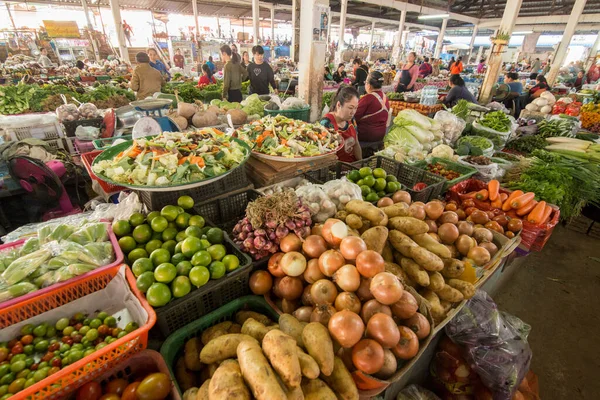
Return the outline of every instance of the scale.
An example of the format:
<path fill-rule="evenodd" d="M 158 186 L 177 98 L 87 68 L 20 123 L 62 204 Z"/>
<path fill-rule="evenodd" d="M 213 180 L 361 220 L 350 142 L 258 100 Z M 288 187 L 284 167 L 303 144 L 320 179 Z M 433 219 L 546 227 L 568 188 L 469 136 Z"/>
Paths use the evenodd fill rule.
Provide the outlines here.
<path fill-rule="evenodd" d="M 131 102 L 130 105 L 137 111 L 144 113 L 146 116 L 137 121 L 134 126 L 132 131 L 132 135 L 134 139 L 142 137 L 159 135 L 162 131 L 174 132 L 179 132 L 180 130 L 176 124 L 169 118 L 165 115 L 163 115 L 163 111 L 168 109 L 172 102 L 172 99 L 147 99 Z"/>

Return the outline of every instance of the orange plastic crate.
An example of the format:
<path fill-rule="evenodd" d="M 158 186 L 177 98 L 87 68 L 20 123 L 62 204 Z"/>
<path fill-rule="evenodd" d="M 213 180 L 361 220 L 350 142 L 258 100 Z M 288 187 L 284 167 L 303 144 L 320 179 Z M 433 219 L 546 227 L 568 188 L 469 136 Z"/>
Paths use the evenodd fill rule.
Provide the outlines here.
<path fill-rule="evenodd" d="M 18 400 L 25 399 L 29 400 L 58 399 L 62 398 L 87 382 L 97 378 L 109 369 L 117 366 L 123 361 L 147 347 L 148 333 L 156 321 L 156 313 L 136 287 L 135 278 L 130 269 L 125 266 L 126 278 L 131 290 L 138 299 L 148 315 L 147 321 L 137 329 L 103 348 L 12 396 L 11 399 Z M 12 306 L 0 309 L 0 329 L 41 314 L 95 292 L 104 289 L 111 280 L 116 276 L 123 264 L 108 268 L 100 274 L 70 284 Z"/>
<path fill-rule="evenodd" d="M 93 173 L 92 168 L 92 164 L 94 160 L 103 150 L 95 150 L 85 153 L 81 154 L 81 158 L 84 165 L 91 179 L 97 181 L 103 190 L 108 194 L 116 193 L 122 191 L 127 189 L 124 187 L 111 184 L 100 179 Z"/>

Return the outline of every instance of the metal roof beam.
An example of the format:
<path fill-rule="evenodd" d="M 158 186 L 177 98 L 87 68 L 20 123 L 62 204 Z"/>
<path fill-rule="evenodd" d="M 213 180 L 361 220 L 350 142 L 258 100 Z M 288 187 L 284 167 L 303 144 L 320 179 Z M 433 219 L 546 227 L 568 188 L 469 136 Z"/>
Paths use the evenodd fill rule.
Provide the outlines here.
<path fill-rule="evenodd" d="M 416 12 L 420 14 L 440 14 L 447 13 L 451 16 L 448 18 L 469 23 L 476 25 L 479 23 L 479 19 L 465 15 L 451 12 L 446 9 L 441 9 L 423 6 L 424 7 L 418 5 L 396 0 L 360 0 L 359 2 L 370 4 L 378 5 L 382 7 L 387 7 L 399 10 L 405 10 L 409 12 Z"/>
<path fill-rule="evenodd" d="M 394 25 L 396 26 L 395 30 L 399 29 L 397 28 L 399 21 L 366 16 L 347 13 L 349 14 L 346 15 L 347 19 L 358 20 L 380 23 L 388 25 Z M 432 26 L 425 25 L 412 23 L 405 23 L 405 26 L 434 31 L 439 31 L 439 28 Z M 331 12 L 331 16 L 340 17 L 342 13 L 336 12 Z"/>
<path fill-rule="evenodd" d="M 566 24 L 571 16 L 569 15 L 552 15 L 548 16 L 522 17 L 517 17 L 516 25 L 555 24 Z M 586 23 L 591 23 L 600 24 L 600 14 L 583 14 L 579 20 L 579 24 Z M 481 29 L 486 27 L 490 28 L 499 27 L 501 19 L 489 19 L 481 22 L 479 26 Z"/>

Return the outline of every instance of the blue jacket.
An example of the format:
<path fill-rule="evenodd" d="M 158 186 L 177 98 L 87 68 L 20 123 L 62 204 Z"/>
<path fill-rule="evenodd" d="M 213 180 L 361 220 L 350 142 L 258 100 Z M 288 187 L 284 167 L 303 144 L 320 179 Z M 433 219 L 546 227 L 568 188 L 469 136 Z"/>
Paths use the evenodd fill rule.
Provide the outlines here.
<path fill-rule="evenodd" d="M 161 60 L 157 60 L 156 62 L 152 62 L 148 63 L 154 68 L 159 71 L 162 75 L 166 75 L 167 76 L 167 80 L 170 80 L 171 76 L 165 65 Z"/>

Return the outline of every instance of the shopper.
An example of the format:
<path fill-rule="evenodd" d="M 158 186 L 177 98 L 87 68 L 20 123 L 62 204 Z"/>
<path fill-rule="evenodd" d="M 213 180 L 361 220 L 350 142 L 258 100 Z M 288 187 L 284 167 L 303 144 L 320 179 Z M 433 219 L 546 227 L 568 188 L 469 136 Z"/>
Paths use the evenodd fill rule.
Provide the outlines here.
<path fill-rule="evenodd" d="M 550 58 L 549 58 L 546 63 L 541 74 L 545 76 L 550 70 L 551 68 L 552 62 Z"/>
<path fill-rule="evenodd" d="M 50 59 L 48 56 L 48 51 L 45 47 L 40 50 L 40 56 L 38 60 L 38 63 L 44 68 L 51 68 L 55 66 L 55 65 Z"/>
<path fill-rule="evenodd" d="M 242 54 L 242 59 L 241 64 L 243 68 L 247 68 L 250 63 L 249 53 L 246 51 L 245 50 Z"/>
<path fill-rule="evenodd" d="M 432 76 L 436 77 L 440 75 L 440 70 L 441 60 L 439 59 L 433 59 L 432 62 Z"/>
<path fill-rule="evenodd" d="M 468 90 L 463 79 L 458 75 L 451 75 L 449 79 L 449 85 L 451 89 L 443 100 L 443 102 L 446 106 L 451 107 L 455 105 L 459 100 L 463 99 L 467 101 L 476 104 L 478 103 L 472 93 Z"/>
<path fill-rule="evenodd" d="M 331 73 L 329 66 L 325 66 L 324 71 L 324 80 L 327 81 L 331 81 L 333 80 L 333 76 Z"/>
<path fill-rule="evenodd" d="M 122 28 L 127 41 L 129 44 L 130 47 L 131 45 L 131 36 L 133 33 L 132 27 L 125 21 L 127 20 L 123 20 Z"/>
<path fill-rule="evenodd" d="M 539 72 L 541 68 L 541 62 L 539 58 L 536 58 L 532 64 L 530 68 L 530 72 L 535 73 L 539 73 Z"/>
<path fill-rule="evenodd" d="M 164 77 L 159 71 L 150 65 L 150 59 L 147 53 L 140 52 L 136 54 L 136 61 L 138 64 L 134 69 L 130 83 L 130 87 L 136 94 L 136 99 L 141 100 L 153 95 L 155 93 L 161 91 L 161 87 L 164 82 Z"/>
<path fill-rule="evenodd" d="M 202 70 L 202 74 L 199 79 L 197 87 L 203 87 L 210 84 L 216 84 L 217 82 L 208 64 L 203 64 L 201 68 Z"/>
<path fill-rule="evenodd" d="M 578 71 L 576 79 L 573 85 L 573 86 L 577 91 L 581 90 L 583 85 L 587 83 L 587 80 L 583 70 L 579 70 L 581 71 Z"/>
<path fill-rule="evenodd" d="M 355 58 L 353 61 L 354 71 L 354 80 L 352 84 L 357 90 L 360 95 L 365 94 L 365 82 L 367 78 L 369 71 L 368 67 L 361 62 L 363 61 L 359 58 Z"/>
<path fill-rule="evenodd" d="M 231 47 L 224 45 L 220 48 L 221 58 L 225 63 L 223 70 L 223 82 L 222 97 L 230 102 L 242 102 L 241 84 L 244 78 L 248 76 L 247 70 L 243 68 L 240 63 L 240 58 L 239 54 L 233 52 Z"/>
<path fill-rule="evenodd" d="M 340 63 L 337 68 L 337 69 L 333 74 L 333 80 L 337 83 L 341 83 L 347 76 L 346 72 L 345 71 L 345 65 L 344 63 Z"/>
<path fill-rule="evenodd" d="M 454 57 L 452 57 L 448 65 L 448 71 L 451 71 L 451 69 L 453 65 L 456 61 Z"/>
<path fill-rule="evenodd" d="M 263 46 L 257 45 L 252 48 L 253 58 L 254 62 L 251 62 L 247 67 L 247 75 L 250 81 L 249 90 L 250 94 L 255 93 L 259 95 L 268 95 L 270 92 L 269 86 L 272 86 L 273 91 L 277 92 L 277 87 L 274 78 L 274 73 L 270 65 L 264 61 L 264 51 Z"/>
<path fill-rule="evenodd" d="M 213 61 L 213 59 L 211 55 L 210 57 L 209 55 L 208 60 L 206 63 L 210 69 L 210 70 L 213 75 L 216 71 L 216 67 Z"/>
<path fill-rule="evenodd" d="M 432 74 L 433 69 L 431 64 L 429 63 L 429 59 L 428 57 L 424 57 L 424 61 L 423 62 L 419 67 L 419 76 L 420 78 L 424 78 Z"/>
<path fill-rule="evenodd" d="M 181 49 L 177 49 L 174 56 L 173 61 L 175 66 L 182 69 L 184 68 L 184 58 L 181 53 Z"/>
<path fill-rule="evenodd" d="M 400 76 L 398 86 L 397 84 L 396 92 L 409 92 L 414 90 L 414 85 L 418 77 L 418 66 L 415 64 L 416 54 L 415 52 L 409 52 L 406 63 L 404 63 L 400 71 Z"/>
<path fill-rule="evenodd" d="M 477 67 L 476 72 L 478 74 L 482 74 L 484 73 L 486 68 L 485 63 L 485 59 L 481 58 L 479 63 Z"/>
<path fill-rule="evenodd" d="M 76 63 L 75 67 L 81 71 L 84 71 L 86 68 L 84 61 L 80 60 L 79 59 Z"/>
<path fill-rule="evenodd" d="M 550 89 L 545 77 L 542 75 L 538 75 L 536 78 L 536 85 L 532 87 L 529 91 L 529 98 L 528 102 L 529 102 L 534 99 L 539 97 L 542 93 Z"/>
<path fill-rule="evenodd" d="M 594 63 L 590 68 L 588 71 L 587 76 L 587 80 L 589 83 L 593 83 L 597 82 L 600 78 L 600 66 L 596 63 Z"/>
<path fill-rule="evenodd" d="M 237 46 L 236 44 L 232 44 L 231 47 L 232 53 L 238 54 L 239 55 Z"/>
<path fill-rule="evenodd" d="M 365 158 L 369 157 L 382 148 L 383 140 L 386 133 L 390 115 L 389 110 L 389 101 L 381 89 L 384 81 L 382 73 L 378 71 L 372 71 L 368 76 L 365 85 L 365 89 L 367 94 L 360 99 L 355 116 L 358 132 L 358 137 L 362 150 L 362 154 Z"/>
<path fill-rule="evenodd" d="M 355 115 L 359 102 L 359 95 L 357 91 L 354 87 L 346 85 L 342 85 L 335 94 L 331 106 L 331 111 L 325 115 L 321 122 L 323 126 L 333 129 L 339 133 L 344 138 L 344 146 L 337 152 L 337 156 L 340 161 L 347 162 L 353 162 L 361 159 L 362 155 L 361 148 L 358 142 L 358 138 L 355 125 L 352 121 Z"/>
<path fill-rule="evenodd" d="M 518 80 L 519 76 L 516 72 L 508 72 L 507 74 L 506 72 L 504 79 L 504 83 L 508 85 L 513 93 L 515 93 L 519 96 L 523 91 L 523 87 L 522 83 Z"/>
<path fill-rule="evenodd" d="M 459 75 L 463 70 L 463 68 L 462 57 L 459 57 L 457 61 L 452 64 L 450 68 L 450 74 L 453 75 Z"/>
<path fill-rule="evenodd" d="M 166 81 L 170 80 L 171 76 L 168 69 L 166 65 L 161 61 L 157 51 L 153 48 L 148 48 L 147 54 L 150 60 L 150 66 L 154 68 L 159 71 Z"/>

